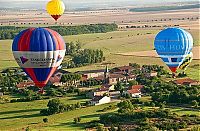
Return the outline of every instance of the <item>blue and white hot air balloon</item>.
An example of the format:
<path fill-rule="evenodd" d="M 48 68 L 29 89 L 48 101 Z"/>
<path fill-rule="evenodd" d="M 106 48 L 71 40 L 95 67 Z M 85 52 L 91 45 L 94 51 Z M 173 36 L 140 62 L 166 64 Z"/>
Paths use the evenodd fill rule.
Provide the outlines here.
<path fill-rule="evenodd" d="M 181 65 L 185 58 L 191 51 L 193 47 L 193 39 L 191 34 L 181 28 L 167 28 L 158 33 L 155 39 L 154 44 L 157 53 L 170 69 L 173 73 L 175 73 L 178 67 Z"/>
<path fill-rule="evenodd" d="M 15 38 L 12 45 L 12 49 L 14 57 L 18 64 L 27 74 L 33 81 L 37 87 L 42 88 L 46 85 L 49 79 L 60 65 L 65 55 L 66 47 L 65 48 L 65 43 L 61 35 L 60 35 L 56 32 L 50 29 L 46 28 L 29 28 L 19 33 Z"/>

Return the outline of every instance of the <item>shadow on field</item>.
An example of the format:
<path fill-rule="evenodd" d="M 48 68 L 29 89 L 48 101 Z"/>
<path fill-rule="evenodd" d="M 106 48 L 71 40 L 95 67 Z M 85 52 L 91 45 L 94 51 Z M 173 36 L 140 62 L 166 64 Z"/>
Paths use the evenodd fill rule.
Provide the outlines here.
<path fill-rule="evenodd" d="M 12 111 L 0 112 L 0 115 L 10 114 L 19 113 L 31 112 L 36 111 L 40 111 L 42 109 L 30 109 L 28 110 L 18 110 Z"/>
<path fill-rule="evenodd" d="M 23 118 L 31 118 L 41 116 L 38 112 L 37 114 L 25 115 L 16 116 L 8 117 L 0 118 L 1 119 L 10 119 Z"/>
<path fill-rule="evenodd" d="M 61 123 L 57 125 L 53 125 L 49 127 L 55 127 L 53 128 L 58 127 L 64 127 L 62 128 L 67 127 L 77 127 L 84 130 L 87 124 L 88 123 L 79 123 L 75 124 L 73 121 L 73 118 L 71 122 Z M 100 114 L 92 114 L 90 115 L 80 116 L 82 119 L 87 118 L 99 117 Z"/>
<path fill-rule="evenodd" d="M 99 117 L 101 115 L 99 114 L 93 114 L 89 115 L 81 116 L 81 118 L 86 118 Z"/>
<path fill-rule="evenodd" d="M 88 99 L 84 96 L 79 96 L 77 97 L 78 96 L 74 97 L 68 100 L 77 100 Z"/>
<path fill-rule="evenodd" d="M 85 123 L 79 123 L 75 124 L 74 122 L 68 122 L 64 123 L 61 123 L 57 125 L 48 126 L 51 127 L 55 128 L 58 127 L 59 128 L 60 127 L 64 128 L 71 127 L 77 127 L 81 129 L 82 130 L 86 129 L 85 128 Z"/>

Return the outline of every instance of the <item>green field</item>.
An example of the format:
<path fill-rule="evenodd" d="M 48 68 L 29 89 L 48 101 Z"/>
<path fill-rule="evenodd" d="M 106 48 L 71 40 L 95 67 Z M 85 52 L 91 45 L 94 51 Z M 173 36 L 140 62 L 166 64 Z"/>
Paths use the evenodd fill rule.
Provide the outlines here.
<path fill-rule="evenodd" d="M 0 104 L 0 130 L 22 130 L 22 128 L 25 128 L 29 126 L 31 130 L 47 130 L 45 131 L 54 130 L 72 130 L 70 131 L 79 130 L 84 130 L 84 123 L 88 122 L 92 120 L 97 120 L 100 114 L 105 113 L 106 112 L 99 112 L 99 110 L 101 110 L 105 107 L 109 106 L 110 104 L 107 104 L 98 106 L 94 106 L 80 109 L 72 111 L 54 115 L 46 117 L 39 114 L 40 110 L 46 107 L 48 100 L 42 100 L 38 101 L 28 102 L 12 103 L 4 104 Z M 64 98 L 60 98 L 63 103 L 68 104 L 77 103 L 78 101 L 82 102 L 87 100 L 88 99 L 83 99 L 71 96 Z M 75 118 L 76 117 L 81 117 L 82 119 L 80 124 L 73 124 L 73 118 Z M 43 118 L 48 118 L 50 121 L 46 124 L 43 123 Z M 111 104 L 115 104 L 116 103 L 111 103 Z"/>
<path fill-rule="evenodd" d="M 135 29 L 137 30 L 118 31 L 106 33 L 87 34 L 79 35 L 68 36 L 64 36 L 65 42 L 69 42 L 74 41 L 72 42 L 80 41 L 82 44 L 83 48 L 98 49 L 99 49 L 103 50 L 106 58 L 106 60 L 104 63 L 114 63 L 109 65 L 109 68 L 123 65 L 127 65 L 129 63 L 150 64 L 158 64 L 163 66 L 167 69 L 168 69 L 162 61 L 158 58 L 142 57 L 132 56 L 128 56 L 114 55 L 117 53 L 123 53 L 127 52 L 142 51 L 151 50 L 155 47 L 153 47 L 153 43 L 155 36 L 159 31 L 160 30 L 140 29 Z M 0 42 L 0 70 L 9 67 L 16 67 L 17 65 L 13 58 L 11 51 L 11 45 L 12 41 L 10 40 L 3 40 L 1 41 Z M 103 63 L 98 63 L 99 64 L 95 64 L 78 68 L 70 69 L 66 69 L 69 71 L 75 71 L 92 69 L 96 69 L 105 68 L 105 66 L 101 64 Z M 196 79 L 199 79 L 200 70 L 191 68 L 188 68 L 187 72 L 189 77 Z M 199 38 L 199 34 L 198 30 L 189 30 L 189 32 L 193 35 L 194 39 L 194 43 L 195 47 L 200 45 Z M 194 60 L 191 64 L 191 66 L 195 64 L 199 63 L 199 60 Z"/>
<path fill-rule="evenodd" d="M 84 128 L 87 122 L 89 122 L 93 120 L 98 120 L 100 115 L 107 112 L 101 112 L 102 109 L 109 106 L 110 105 L 116 105 L 116 103 L 104 104 L 105 105 L 94 106 L 83 108 L 76 110 L 50 116 L 40 116 L 39 112 L 46 107 L 48 100 L 42 100 L 38 101 L 28 102 L 12 103 L 4 104 L 0 104 L 0 121 L 1 125 L 0 126 L 0 130 L 21 130 L 26 128 L 29 126 L 30 129 L 34 131 L 40 130 L 44 131 L 63 130 L 73 131 L 78 130 L 82 130 L 86 129 Z M 61 101 L 66 104 L 70 104 L 78 102 L 78 101 L 83 102 L 87 100 L 88 99 L 83 99 L 71 96 L 63 98 L 61 98 Z M 200 112 L 196 111 L 187 110 L 179 108 L 173 108 L 172 111 L 180 115 L 187 114 L 195 114 L 199 116 L 200 116 Z M 75 118 L 76 117 L 81 117 L 81 123 L 77 124 L 73 124 L 73 118 Z M 47 123 L 43 123 L 43 118 L 48 118 L 49 122 Z M 143 101 L 148 101 L 150 97 L 145 97 L 147 98 L 142 98 Z M 149 108 L 144 107 L 147 109 Z"/>

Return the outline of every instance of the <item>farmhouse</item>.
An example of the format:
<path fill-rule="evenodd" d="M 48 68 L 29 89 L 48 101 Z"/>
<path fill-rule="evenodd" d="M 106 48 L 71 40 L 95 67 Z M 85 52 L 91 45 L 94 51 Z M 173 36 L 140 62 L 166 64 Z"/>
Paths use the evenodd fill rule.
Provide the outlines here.
<path fill-rule="evenodd" d="M 107 96 L 95 96 L 90 102 L 91 105 L 99 105 L 111 102 L 111 98 Z"/>
<path fill-rule="evenodd" d="M 124 92 L 131 95 L 131 97 L 136 98 L 140 98 L 142 94 L 142 90 L 144 86 L 142 85 L 132 85 L 134 86 L 130 86 L 126 92 Z"/>
<path fill-rule="evenodd" d="M 130 94 L 132 96 L 130 97 L 136 98 L 140 98 L 142 94 L 140 90 L 138 89 L 134 89 L 130 90 L 127 90 L 127 92 L 124 92 Z"/>
<path fill-rule="evenodd" d="M 155 71 L 153 71 L 149 73 L 146 73 L 146 77 L 148 77 L 148 78 L 157 76 L 159 74 Z"/>
<path fill-rule="evenodd" d="M 93 96 L 103 96 L 109 93 L 109 88 L 101 87 L 103 88 L 100 88 L 95 91 L 94 90 Z"/>
<path fill-rule="evenodd" d="M 199 81 L 188 78 L 184 78 L 186 79 L 178 79 L 173 81 L 173 83 L 177 84 L 178 85 L 186 85 L 190 86 L 195 85 L 200 85 L 200 82 Z"/>
<path fill-rule="evenodd" d="M 101 76 L 103 76 L 105 72 L 105 69 L 100 69 L 102 70 L 93 70 L 83 71 L 75 72 L 81 74 L 82 76 L 83 77 L 87 79 L 93 78 Z"/>
<path fill-rule="evenodd" d="M 132 86 L 131 86 L 127 89 L 130 90 L 134 89 L 143 90 L 141 89 L 145 86 L 141 85 L 134 85 Z"/>

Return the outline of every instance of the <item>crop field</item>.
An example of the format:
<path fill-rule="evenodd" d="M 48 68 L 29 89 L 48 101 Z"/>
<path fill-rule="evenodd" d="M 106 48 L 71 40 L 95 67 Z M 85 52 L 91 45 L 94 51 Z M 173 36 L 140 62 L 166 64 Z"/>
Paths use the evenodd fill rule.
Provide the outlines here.
<path fill-rule="evenodd" d="M 125 30 L 106 33 L 86 34 L 80 35 L 64 36 L 65 42 L 75 42 L 79 41 L 82 45 L 83 48 L 98 49 L 104 50 L 104 54 L 107 60 L 102 63 L 99 63 L 91 65 L 78 68 L 68 69 L 66 70 L 71 71 L 75 71 L 91 69 L 100 69 L 105 68 L 105 64 L 103 63 L 110 63 L 109 68 L 123 65 L 127 65 L 128 63 L 151 64 L 158 64 L 166 67 L 167 70 L 167 68 L 160 58 L 150 57 L 151 55 L 146 54 L 142 54 L 143 51 L 149 51 L 153 50 L 153 43 L 155 36 L 159 31 L 158 29 L 135 29 L 131 30 Z M 4 40 L 0 41 L 0 70 L 9 67 L 16 67 L 17 65 L 12 55 L 11 48 L 12 41 L 10 40 Z M 199 40 L 199 35 L 198 30 L 189 30 L 193 36 L 194 38 L 194 42 L 196 54 L 197 58 L 199 56 L 199 52 L 198 48 L 200 43 Z M 188 76 L 195 79 L 200 79 L 199 76 L 199 72 L 198 68 L 194 69 L 195 68 L 188 68 Z M 134 56 L 118 55 L 121 54 L 125 54 L 130 53 L 139 52 L 141 51 L 141 55 L 148 55 L 148 57 L 145 56 L 141 57 L 142 56 Z M 199 60 L 194 60 L 191 64 L 191 66 L 199 63 Z"/>

